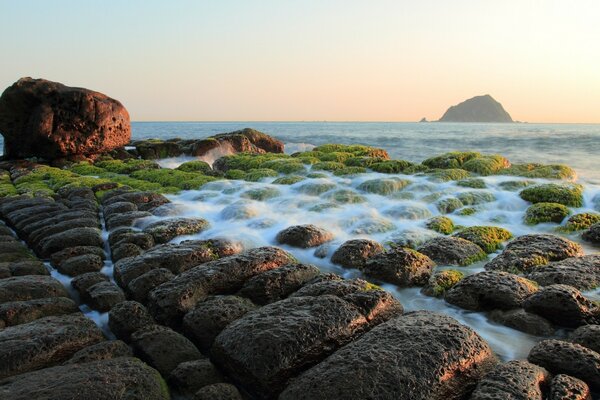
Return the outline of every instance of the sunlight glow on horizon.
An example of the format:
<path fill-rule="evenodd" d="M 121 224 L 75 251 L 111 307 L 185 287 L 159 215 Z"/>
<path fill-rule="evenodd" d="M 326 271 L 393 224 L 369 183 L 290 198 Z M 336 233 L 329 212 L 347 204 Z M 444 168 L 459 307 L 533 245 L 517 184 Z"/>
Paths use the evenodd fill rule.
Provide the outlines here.
<path fill-rule="evenodd" d="M 134 121 L 399 121 L 438 120 L 447 108 L 475 95 L 489 94 L 499 101 L 515 120 L 533 122 L 567 122 L 600 123 L 600 2 L 593 0 L 507 0 L 500 2 L 473 0 L 440 1 L 426 0 L 419 2 L 380 0 L 374 2 L 331 0 L 297 2 L 224 0 L 218 2 L 183 0 L 169 2 L 135 0 L 124 2 L 109 0 L 102 2 L 23 0 L 0 0 L 0 25 L 2 64 L 0 71 L 0 92 L 24 75 L 55 80 L 71 86 L 80 86 L 100 91 L 123 102 Z"/>

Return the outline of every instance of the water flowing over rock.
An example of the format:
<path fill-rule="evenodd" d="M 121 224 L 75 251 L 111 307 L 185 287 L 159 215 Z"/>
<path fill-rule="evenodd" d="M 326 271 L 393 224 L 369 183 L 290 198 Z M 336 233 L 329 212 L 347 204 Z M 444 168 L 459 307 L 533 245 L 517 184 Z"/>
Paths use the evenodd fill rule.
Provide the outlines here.
<path fill-rule="evenodd" d="M 4 91 L 0 99 L 0 131 L 5 138 L 4 153 L 7 158 L 41 157 L 49 160 L 74 155 L 91 155 L 112 150 L 128 144 L 131 135 L 129 114 L 121 103 L 103 94 L 86 89 L 66 86 L 62 84 L 41 79 L 22 78 Z"/>

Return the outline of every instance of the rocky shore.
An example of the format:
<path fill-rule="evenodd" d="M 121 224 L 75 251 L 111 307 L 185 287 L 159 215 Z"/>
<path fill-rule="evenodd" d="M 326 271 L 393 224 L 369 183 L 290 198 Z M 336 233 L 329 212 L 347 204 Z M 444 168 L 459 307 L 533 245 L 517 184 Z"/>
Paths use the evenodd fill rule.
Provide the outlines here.
<path fill-rule="evenodd" d="M 512 164 L 503 156 L 456 151 L 415 163 L 391 159 L 385 150 L 359 145 L 327 145 L 286 156 L 283 143 L 251 128 L 195 140 L 147 140 L 130 142 L 129 116 L 118 102 L 95 92 L 27 78 L 16 83 L 0 97 L 0 130 L 9 148 L 0 170 L 0 398 L 13 399 L 434 399 L 591 399 L 600 393 L 600 304 L 585 293 L 600 286 L 600 253 L 586 250 L 600 244 L 600 213 L 580 210 L 600 200 L 587 198 L 572 169 L 562 165 Z M 229 182 L 270 182 L 239 193 L 244 201 L 225 203 L 219 214 L 223 225 L 256 217 L 252 202 L 263 202 L 281 195 L 278 187 L 290 187 L 299 196 L 313 197 L 309 212 L 318 213 L 364 203 L 367 196 L 393 197 L 397 202 L 384 213 L 391 220 L 422 221 L 422 230 L 389 243 L 367 237 L 385 230 L 388 222 L 366 217 L 352 223 L 352 239 L 339 241 L 335 233 L 315 223 L 291 224 L 275 233 L 268 246 L 249 246 L 232 234 L 205 237 L 215 223 L 206 217 L 188 215 L 171 195 L 204 188 L 192 200 L 200 205 L 215 194 L 233 190 Z M 496 323 L 538 338 L 526 359 L 503 361 L 477 331 L 440 312 L 407 309 L 400 300 L 379 285 L 416 288 L 450 307 L 483 314 Z M 517 235 L 494 224 L 465 226 L 454 223 L 495 199 L 484 178 L 492 176 L 514 177 L 497 185 L 528 205 L 522 221 L 529 226 L 551 226 L 553 231 Z M 418 207 L 404 189 L 420 181 L 461 187 L 456 195 L 431 190 L 424 198 L 432 207 Z M 337 275 L 300 260 L 295 254 L 309 254 L 338 268 Z M 346 188 L 334 185 L 323 177 L 349 177 L 378 173 Z M 173 169 L 160 167 L 156 160 L 184 155 L 198 157 Z M 55 144 L 39 152 L 34 137 L 47 134 Z M 14 146 L 20 134 L 33 138 L 19 149 Z M 57 125 L 45 123 L 53 115 L 61 116 Z"/>

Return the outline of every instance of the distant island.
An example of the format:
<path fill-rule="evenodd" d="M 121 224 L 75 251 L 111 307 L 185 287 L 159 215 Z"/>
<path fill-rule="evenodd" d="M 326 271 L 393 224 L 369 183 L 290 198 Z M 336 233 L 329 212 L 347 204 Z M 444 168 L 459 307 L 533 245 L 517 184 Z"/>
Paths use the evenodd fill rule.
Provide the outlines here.
<path fill-rule="evenodd" d="M 503 106 L 489 95 L 483 95 L 471 98 L 449 108 L 440 119 L 439 122 L 514 122 L 509 114 L 503 107 Z"/>

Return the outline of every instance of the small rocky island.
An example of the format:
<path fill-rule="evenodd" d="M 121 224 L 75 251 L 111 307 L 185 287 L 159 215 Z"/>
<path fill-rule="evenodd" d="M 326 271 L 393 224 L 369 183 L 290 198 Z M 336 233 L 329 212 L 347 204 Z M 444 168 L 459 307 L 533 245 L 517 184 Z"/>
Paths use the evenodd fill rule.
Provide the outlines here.
<path fill-rule="evenodd" d="M 484 95 L 471 98 L 449 108 L 440 119 L 439 122 L 469 122 L 492 123 L 507 123 L 514 122 L 509 114 L 503 107 L 503 106 L 489 95 Z"/>
<path fill-rule="evenodd" d="M 384 149 L 361 145 L 326 144 L 288 156 L 281 141 L 250 128 L 200 139 L 144 140 L 130 142 L 129 115 L 120 103 L 96 92 L 28 78 L 10 87 L 0 99 L 0 128 L 9 149 L 0 167 L 0 399 L 21 400 L 119 399 L 128 400 L 358 399 L 391 400 L 590 400 L 600 389 L 600 306 L 584 293 L 600 285 L 600 254 L 585 254 L 579 238 L 593 245 L 600 245 L 600 213 L 580 211 L 585 204 L 582 185 L 571 182 L 576 172 L 566 165 L 514 164 L 502 156 L 454 151 L 416 163 L 392 159 Z M 363 237 L 339 240 L 336 233 L 311 223 L 258 220 L 253 204 L 259 202 L 273 213 L 274 205 L 265 203 L 287 192 L 315 205 L 305 211 L 320 218 L 342 208 L 361 207 L 370 199 L 395 202 L 385 215 L 394 220 L 419 221 L 423 235 L 389 245 Z M 536 339 L 529 352 L 518 359 L 500 358 L 483 335 L 443 312 L 406 309 L 390 288 L 395 285 L 460 310 L 466 310 Z M 485 226 L 455 224 L 496 200 L 490 186 L 502 176 L 501 193 L 519 199 L 527 226 L 554 224 L 556 230 L 518 236 L 486 219 Z M 233 225 L 260 230 L 274 223 L 282 224 L 261 248 L 234 239 Z M 192 217 L 177 201 L 176 194 L 192 192 L 194 204 L 206 205 L 214 198 L 230 195 L 220 205 L 218 218 L 211 221 L 204 208 Z M 388 229 L 387 222 L 363 217 L 354 225 L 360 235 Z M 309 252 L 340 269 L 328 272 L 296 256 Z M 156 160 L 184 155 L 195 158 L 174 168 L 163 168 Z M 196 157 L 225 154 L 210 165 Z M 435 183 L 456 191 L 438 197 Z M 210 234 L 211 224 L 225 227 L 219 236 Z M 415 206 L 417 199 L 430 207 Z"/>

